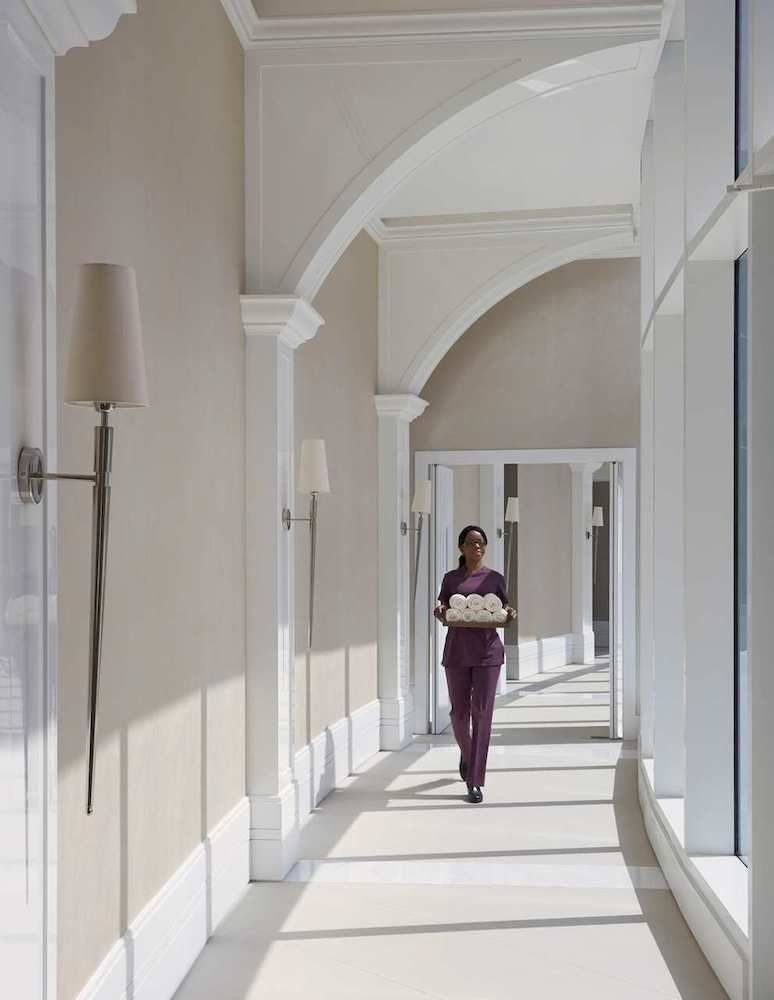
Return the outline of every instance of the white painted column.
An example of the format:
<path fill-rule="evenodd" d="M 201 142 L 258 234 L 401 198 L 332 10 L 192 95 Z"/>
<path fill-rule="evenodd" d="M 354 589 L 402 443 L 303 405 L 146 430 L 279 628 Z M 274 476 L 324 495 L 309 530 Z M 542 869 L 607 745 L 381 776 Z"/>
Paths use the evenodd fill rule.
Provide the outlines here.
<path fill-rule="evenodd" d="M 583 664 L 594 664 L 595 648 L 593 626 L 593 556 L 591 522 L 593 502 L 593 472 L 599 466 L 586 464 L 572 464 L 572 630 L 573 662 Z"/>
<path fill-rule="evenodd" d="M 426 409 L 428 403 L 413 395 L 378 395 L 374 396 L 378 419 L 378 467 L 379 473 L 378 524 L 379 577 L 378 600 L 378 691 L 381 707 L 380 747 L 384 750 L 398 750 L 409 742 L 413 732 L 413 706 L 410 689 L 409 663 L 410 607 L 410 546 L 413 535 L 400 535 L 401 521 L 409 522 L 410 446 L 409 424 Z"/>
<path fill-rule="evenodd" d="M 489 464 L 479 466 L 480 493 L 480 510 L 479 523 L 486 533 L 489 543 L 487 550 L 487 564 L 492 568 L 504 574 L 504 544 L 503 540 L 504 512 L 504 464 Z M 507 689 L 507 681 L 506 664 L 504 663 L 499 677 L 497 694 L 505 693 Z M 500 629 L 499 633 L 504 643 L 504 630 Z"/>
<path fill-rule="evenodd" d="M 734 360 L 733 341 L 734 319 L 733 266 L 730 262 L 688 263 L 685 284 L 685 822 L 685 850 L 690 854 L 732 854 L 734 846 L 734 778 L 733 673 L 734 651 L 733 574 L 734 556 Z"/>
<path fill-rule="evenodd" d="M 639 737 L 641 757 L 649 758 L 653 757 L 654 721 L 654 615 L 653 611 L 654 589 L 654 532 L 653 528 L 654 478 L 653 457 L 654 435 L 654 365 L 653 339 L 651 335 L 643 348 L 641 358 L 641 408 L 639 470 L 640 485 L 639 560 L 639 711 L 640 718 Z"/>
<path fill-rule="evenodd" d="M 751 970 L 750 1000 L 768 1000 L 774 996 L 774 861 L 774 745 L 774 670 L 771 663 L 774 646 L 774 452 L 772 437 L 774 418 L 774 338 L 771 327 L 774 314 L 774 191 L 750 194 L 749 327 L 749 506 L 748 510 L 749 550 L 749 732 L 751 741 L 750 918 Z"/>
<path fill-rule="evenodd" d="M 685 702 L 684 681 L 684 502 L 683 415 L 684 399 L 683 376 L 683 316 L 665 316 L 656 319 L 654 347 L 654 606 L 654 784 L 658 797 L 679 797 L 685 793 L 685 754 L 684 731 Z"/>
<path fill-rule="evenodd" d="M 246 340 L 246 539 L 246 778 L 251 810 L 250 831 L 251 880 L 281 880 L 296 860 L 298 849 L 298 795 L 293 773 L 294 753 L 293 699 L 294 623 L 293 551 L 295 530 L 287 531 L 280 520 L 283 507 L 293 508 L 294 450 L 293 424 L 294 386 L 294 350 L 314 336 L 323 320 L 307 302 L 293 296 L 242 296 L 242 319 Z"/>

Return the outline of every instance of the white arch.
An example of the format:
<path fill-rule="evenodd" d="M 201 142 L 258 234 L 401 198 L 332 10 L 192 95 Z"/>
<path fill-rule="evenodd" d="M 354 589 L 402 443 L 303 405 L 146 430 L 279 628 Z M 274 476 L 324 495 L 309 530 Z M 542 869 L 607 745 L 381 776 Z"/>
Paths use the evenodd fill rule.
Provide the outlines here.
<path fill-rule="evenodd" d="M 402 380 L 403 384 L 397 391 L 419 395 L 435 369 L 443 358 L 454 345 L 480 317 L 504 298 L 533 280 L 557 268 L 580 259 L 607 254 L 611 257 L 638 255 L 639 251 L 629 239 L 628 245 L 616 234 L 553 250 L 526 263 L 522 260 L 496 275 L 477 289 L 438 326 L 414 357 Z"/>
<path fill-rule="evenodd" d="M 311 301 L 350 242 L 395 190 L 417 169 L 449 145 L 473 129 L 515 105 L 545 97 L 522 83 L 537 73 L 544 74 L 561 67 L 562 79 L 556 86 L 557 90 L 613 75 L 620 71 L 596 70 L 582 60 L 597 53 L 633 44 L 631 36 L 610 37 L 558 39 L 543 43 L 551 52 L 552 60 L 539 65 L 510 64 L 454 95 L 386 145 L 345 187 L 316 222 L 284 273 L 280 283 L 281 289 Z M 655 32 L 637 37 L 639 42 L 657 38 Z"/>

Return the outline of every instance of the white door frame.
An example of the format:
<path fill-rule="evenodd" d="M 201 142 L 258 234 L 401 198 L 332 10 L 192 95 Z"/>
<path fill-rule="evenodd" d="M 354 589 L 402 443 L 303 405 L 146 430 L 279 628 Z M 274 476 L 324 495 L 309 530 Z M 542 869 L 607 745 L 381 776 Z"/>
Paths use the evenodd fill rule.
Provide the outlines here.
<path fill-rule="evenodd" d="M 428 478 L 427 470 L 429 465 L 544 464 L 591 464 L 618 463 L 622 480 L 623 498 L 623 561 L 621 607 L 623 639 L 623 739 L 636 740 L 638 727 L 636 692 L 637 688 L 637 590 L 636 567 L 637 537 L 637 448 L 580 448 L 575 449 L 497 450 L 447 450 L 415 451 L 414 468 L 415 481 Z M 427 690 L 427 656 L 422 651 L 425 645 L 417 639 L 414 645 L 414 673 L 416 715 L 415 730 L 423 730 L 422 691 Z M 414 609 L 415 621 L 419 621 L 422 611 L 421 601 L 428 588 L 426 559 L 420 567 L 417 604 Z M 415 636 L 422 631 L 415 628 Z"/>
<path fill-rule="evenodd" d="M 38 291 L 41 297 L 42 375 L 38 398 L 30 402 L 41 414 L 42 440 L 22 442 L 43 449 L 49 466 L 55 467 L 57 442 L 56 271 L 54 140 L 55 134 L 54 103 L 55 68 L 53 48 L 26 7 L 13 0 L 4 0 L 0 7 L 0 28 L 40 78 L 39 119 L 34 123 L 39 132 L 42 157 L 40 181 L 41 205 L 41 282 Z M 41 520 L 41 595 L 40 617 L 42 637 L 42 730 L 29 737 L 40 741 L 39 752 L 44 761 L 41 794 L 42 839 L 44 854 L 41 871 L 43 919 L 41 960 L 43 964 L 41 979 L 43 995 L 47 1000 L 57 1000 L 57 856 L 56 849 L 58 768 L 57 757 L 57 665 L 56 582 L 57 509 L 56 490 L 49 485 L 42 505 Z M 3 488 L 14 489 L 15 454 L 6 456 L 11 479 L 3 483 Z M 1 336 L 10 336 L 12 331 L 0 331 Z"/>

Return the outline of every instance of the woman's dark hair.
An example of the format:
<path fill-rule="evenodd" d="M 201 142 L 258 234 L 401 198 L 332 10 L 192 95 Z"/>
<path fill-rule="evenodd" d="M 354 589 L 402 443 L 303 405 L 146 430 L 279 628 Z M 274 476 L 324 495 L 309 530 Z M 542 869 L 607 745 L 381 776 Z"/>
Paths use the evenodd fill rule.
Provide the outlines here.
<path fill-rule="evenodd" d="M 458 537 L 458 547 L 463 547 L 469 533 L 473 531 L 477 532 L 482 536 L 485 546 L 488 545 L 488 540 L 485 531 L 479 525 L 468 525 L 463 528 Z M 461 554 L 459 560 L 459 568 L 462 568 L 465 564 L 465 558 L 464 554 Z"/>

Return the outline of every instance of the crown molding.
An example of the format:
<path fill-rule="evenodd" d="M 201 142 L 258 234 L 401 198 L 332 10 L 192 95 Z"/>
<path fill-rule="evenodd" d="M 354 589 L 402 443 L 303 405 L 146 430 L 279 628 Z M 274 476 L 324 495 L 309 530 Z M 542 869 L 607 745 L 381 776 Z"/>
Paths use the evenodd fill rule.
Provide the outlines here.
<path fill-rule="evenodd" d="M 385 218 L 372 218 L 365 228 L 379 246 L 389 251 L 406 251 L 507 246 L 534 235 L 563 236 L 588 235 L 589 237 L 615 234 L 634 235 L 633 209 L 630 204 L 572 209 L 547 210 Z"/>
<path fill-rule="evenodd" d="M 374 396 L 375 407 L 379 418 L 388 418 L 397 419 L 409 422 L 422 415 L 429 404 L 418 396 L 411 394 L 379 394 Z"/>
<path fill-rule="evenodd" d="M 585 7 L 503 11 L 468 11 L 456 12 L 276 17 L 258 17 L 251 0 L 220 0 L 244 48 L 251 49 L 329 45 L 404 43 L 408 41 L 441 42 L 496 42 L 557 37 L 610 36 L 629 41 L 652 39 L 659 36 L 664 6 L 662 2 L 609 5 L 589 5 Z"/>
<path fill-rule="evenodd" d="M 56 55 L 63 55 L 73 47 L 86 47 L 91 43 L 107 37 L 114 31 L 121 15 L 137 13 L 137 0 L 25 0 L 26 5 Z"/>
<path fill-rule="evenodd" d="M 243 330 L 246 336 L 274 336 L 291 349 L 296 349 L 313 338 L 324 323 L 324 319 L 320 315 L 305 299 L 294 296 L 270 295 L 242 295 L 240 299 Z"/>

